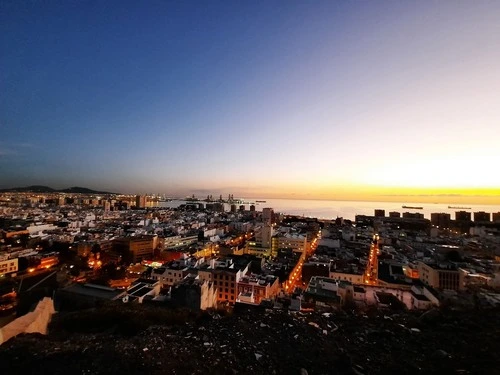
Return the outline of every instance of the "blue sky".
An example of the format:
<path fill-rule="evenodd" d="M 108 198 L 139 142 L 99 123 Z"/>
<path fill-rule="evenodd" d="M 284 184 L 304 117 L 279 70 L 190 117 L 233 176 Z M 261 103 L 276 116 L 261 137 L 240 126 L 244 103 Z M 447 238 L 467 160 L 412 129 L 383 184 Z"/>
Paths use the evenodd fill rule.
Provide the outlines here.
<path fill-rule="evenodd" d="M 5 1 L 0 4 L 0 185 L 5 187 L 36 184 L 64 187 L 75 185 L 126 192 L 163 192 L 175 194 L 206 191 L 252 195 L 273 193 L 326 196 L 328 190 L 355 188 L 361 191 L 371 186 L 500 188 L 500 175 L 476 166 L 488 159 L 490 165 L 499 162 L 500 116 L 498 97 L 500 90 L 500 2 L 488 1 L 421 2 L 385 1 L 263 1 L 189 2 L 173 1 Z M 464 177 L 464 170 L 475 169 L 475 178 Z"/>

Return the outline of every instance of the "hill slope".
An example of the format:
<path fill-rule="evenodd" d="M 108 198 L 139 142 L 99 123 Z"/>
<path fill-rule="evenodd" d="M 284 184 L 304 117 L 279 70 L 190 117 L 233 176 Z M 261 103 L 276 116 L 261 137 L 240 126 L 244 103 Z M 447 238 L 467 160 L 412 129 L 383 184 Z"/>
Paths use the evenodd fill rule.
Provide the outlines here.
<path fill-rule="evenodd" d="M 161 316 L 145 307 L 120 304 L 114 309 L 89 310 L 75 313 L 55 315 L 49 336 L 27 335 L 13 339 L 0 347 L 0 360 L 6 373 L 32 373 L 35 368 L 38 374 L 60 374 L 77 373 L 110 374 L 136 373 L 165 374 L 355 374 L 492 373 L 499 369 L 500 361 L 497 352 L 499 330 L 499 310 L 441 313 L 437 311 L 421 316 L 417 313 L 379 314 L 372 316 L 351 316 L 339 311 L 332 314 L 292 314 L 280 311 L 244 311 L 225 317 L 203 315 L 184 321 L 177 316 L 168 324 Z"/>

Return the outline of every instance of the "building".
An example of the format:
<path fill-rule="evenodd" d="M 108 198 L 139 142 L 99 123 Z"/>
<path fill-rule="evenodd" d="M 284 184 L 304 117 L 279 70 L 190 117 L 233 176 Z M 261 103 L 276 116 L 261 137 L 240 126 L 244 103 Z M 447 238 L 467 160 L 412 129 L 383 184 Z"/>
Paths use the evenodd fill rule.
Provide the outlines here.
<path fill-rule="evenodd" d="M 269 224 L 266 224 L 259 228 L 255 230 L 255 241 L 247 241 L 245 252 L 248 254 L 264 257 L 267 257 L 271 255 L 273 237 L 274 233 L 273 227 Z"/>
<path fill-rule="evenodd" d="M 56 301 L 59 307 L 58 310 L 62 311 L 67 310 L 72 310 L 83 309 L 98 306 L 104 302 L 117 300 L 125 296 L 126 292 L 122 290 L 94 284 L 86 284 L 74 283 L 62 289 L 58 289 L 56 295 Z"/>
<path fill-rule="evenodd" d="M 356 285 L 360 285 L 364 284 L 363 279 L 363 270 L 360 269 L 356 271 L 358 272 L 339 272 L 335 270 L 330 270 L 329 274 L 329 278 L 334 280 L 341 281 L 347 281 L 351 283 Z"/>
<path fill-rule="evenodd" d="M 437 226 L 441 228 L 449 228 L 451 224 L 451 215 L 447 213 L 431 213 L 431 224 L 435 226 Z"/>
<path fill-rule="evenodd" d="M 138 195 L 136 196 L 135 205 L 137 209 L 141 209 L 146 208 L 147 204 L 147 197 L 145 196 Z"/>
<path fill-rule="evenodd" d="M 329 277 L 330 273 L 330 262 L 310 261 L 303 264 L 301 276 L 302 276 L 302 281 L 307 284 L 313 276 Z"/>
<path fill-rule="evenodd" d="M 125 302 L 130 302 L 137 301 L 138 303 L 142 303 L 148 299 L 152 299 L 159 294 L 160 290 L 160 284 L 157 280 L 143 279 L 138 279 L 128 288 L 126 292 L 126 297 L 122 300 Z"/>
<path fill-rule="evenodd" d="M 335 306 L 342 305 L 350 300 L 353 301 L 354 289 L 352 284 L 346 281 L 340 281 L 322 277 L 315 277 L 317 276 L 311 278 L 308 286 L 304 294 L 304 298 L 305 302 L 312 302 L 317 305 Z"/>
<path fill-rule="evenodd" d="M 246 265 L 235 264 L 233 258 L 227 258 L 217 263 L 213 261 L 211 269 L 211 275 L 214 286 L 217 290 L 217 302 L 228 302 L 234 305 L 238 294 L 237 285 L 240 280 L 248 271 L 251 262 L 245 262 Z M 202 278 L 201 274 L 199 278 Z"/>
<path fill-rule="evenodd" d="M 241 277 L 237 284 L 238 293 L 237 302 L 256 304 L 260 304 L 261 300 L 272 298 L 278 294 L 280 290 L 280 285 L 278 277 L 271 275 L 264 276 L 251 274 L 252 275 L 246 275 Z"/>
<path fill-rule="evenodd" d="M 483 211 L 478 211 L 480 212 L 474 212 L 474 222 L 490 222 L 491 220 L 491 214 Z"/>
<path fill-rule="evenodd" d="M 214 286 L 217 290 L 217 302 L 228 302 L 233 304 L 236 302 L 237 292 L 237 284 L 239 280 L 243 273 L 240 270 L 232 268 L 215 268 L 212 272 Z"/>
<path fill-rule="evenodd" d="M 410 219 L 424 219 L 424 214 L 415 212 L 417 213 L 404 212 L 402 216 L 403 218 Z"/>
<path fill-rule="evenodd" d="M 389 213 L 389 217 L 392 218 L 400 218 L 401 216 L 400 212 L 392 211 L 390 212 Z"/>
<path fill-rule="evenodd" d="M 492 221 L 495 222 L 500 222 L 500 212 L 495 212 L 497 213 L 493 213 L 492 216 Z"/>
<path fill-rule="evenodd" d="M 14 273 L 18 271 L 18 258 L 13 258 L 15 259 L 5 259 L 0 261 L 0 276 L 3 275 Z"/>
<path fill-rule="evenodd" d="M 162 238 L 163 248 L 165 250 L 182 248 L 198 242 L 198 236 L 197 234 L 195 235 L 190 235 L 182 236 L 180 235 L 170 236 Z"/>
<path fill-rule="evenodd" d="M 307 251 L 307 239 L 305 235 L 299 234 L 295 234 L 288 233 L 278 236 L 274 236 L 272 240 L 272 250 L 271 252 L 273 256 L 277 256 L 279 250 L 284 250 L 289 249 L 294 252 L 301 253 Z"/>
<path fill-rule="evenodd" d="M 262 215 L 262 221 L 268 224 L 272 224 L 274 221 L 274 210 L 271 208 L 263 208 Z"/>
<path fill-rule="evenodd" d="M 385 217 L 385 210 L 383 209 L 375 209 L 374 214 L 375 217 Z"/>
<path fill-rule="evenodd" d="M 455 213 L 455 220 L 458 221 L 471 221 L 471 213 L 466 211 L 458 211 L 456 212 Z"/>
<path fill-rule="evenodd" d="M 217 290 L 214 286 L 213 282 L 203 280 L 197 275 L 190 274 L 182 280 L 174 285 L 171 290 L 171 301 L 174 307 L 182 307 L 197 311 L 198 310 L 204 310 L 216 308 L 217 300 Z"/>
<path fill-rule="evenodd" d="M 425 284 L 437 289 L 462 290 L 464 285 L 464 273 L 459 270 L 453 263 L 425 263 L 420 260 L 417 264 L 420 280 Z"/>
<path fill-rule="evenodd" d="M 113 246 L 115 250 L 122 254 L 122 256 L 130 257 L 130 261 L 135 263 L 143 260 L 147 260 L 152 259 L 153 255 L 154 247 L 154 236 L 140 236 L 138 237 L 126 237 L 118 238 L 113 241 Z"/>

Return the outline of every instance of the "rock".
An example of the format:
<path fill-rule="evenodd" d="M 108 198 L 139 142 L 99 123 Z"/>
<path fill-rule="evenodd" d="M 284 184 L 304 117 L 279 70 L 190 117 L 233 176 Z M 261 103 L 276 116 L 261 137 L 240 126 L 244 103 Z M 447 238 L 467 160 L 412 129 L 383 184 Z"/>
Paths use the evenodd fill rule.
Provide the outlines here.
<path fill-rule="evenodd" d="M 421 332 L 420 329 L 416 328 L 411 328 L 410 330 L 415 333 L 420 333 Z"/>
<path fill-rule="evenodd" d="M 258 353 L 255 353 L 256 360 L 260 360 L 262 358 L 262 354 Z"/>
<path fill-rule="evenodd" d="M 308 371 L 306 369 L 302 368 L 300 370 L 300 375 L 308 375 Z"/>
<path fill-rule="evenodd" d="M 312 326 L 314 326 L 314 327 L 319 329 L 320 327 L 317 323 L 313 322 L 309 322 L 308 324 Z"/>
<path fill-rule="evenodd" d="M 146 346 L 144 349 L 143 347 L 143 352 L 147 352 L 149 350 Z"/>
<path fill-rule="evenodd" d="M 437 359 L 441 359 L 448 358 L 449 356 L 449 355 L 446 351 L 439 349 L 435 351 L 434 351 L 432 355 L 432 358 Z"/>
<path fill-rule="evenodd" d="M 420 322 L 425 323 L 426 323 L 437 320 L 441 315 L 440 311 L 436 309 L 432 309 L 423 313 L 418 319 Z"/>

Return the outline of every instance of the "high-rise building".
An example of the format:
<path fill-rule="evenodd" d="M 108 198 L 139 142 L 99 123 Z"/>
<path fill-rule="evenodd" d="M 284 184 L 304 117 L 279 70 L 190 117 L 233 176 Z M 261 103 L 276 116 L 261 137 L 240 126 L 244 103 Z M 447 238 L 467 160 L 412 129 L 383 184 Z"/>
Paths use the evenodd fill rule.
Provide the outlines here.
<path fill-rule="evenodd" d="M 455 220 L 458 221 L 471 221 L 471 213 L 466 211 L 458 211 L 456 212 L 455 213 Z"/>
<path fill-rule="evenodd" d="M 273 223 L 274 219 L 274 210 L 271 208 L 263 208 L 262 214 L 262 218 L 263 222 L 270 224 Z"/>
<path fill-rule="evenodd" d="M 435 226 L 438 226 L 442 228 L 448 228 L 450 227 L 451 219 L 451 215 L 447 213 L 431 213 L 431 224 Z"/>
<path fill-rule="evenodd" d="M 231 213 L 235 213 L 237 211 L 237 207 L 236 204 L 231 204 L 230 209 Z"/>
<path fill-rule="evenodd" d="M 492 220 L 493 222 L 497 222 L 500 221 L 500 212 L 496 212 L 498 213 L 493 213 L 492 216 Z"/>
<path fill-rule="evenodd" d="M 385 217 L 385 210 L 383 209 L 375 209 L 374 214 L 375 217 Z"/>
<path fill-rule="evenodd" d="M 474 212 L 474 221 L 477 222 L 488 222 L 491 220 L 490 215 L 491 214 L 483 211 L 478 211 L 480 212 Z"/>
<path fill-rule="evenodd" d="M 270 225 L 264 225 L 261 230 L 257 232 L 255 236 L 257 244 L 264 248 L 269 248 L 271 247 L 272 237 L 274 234 L 273 227 Z"/>
<path fill-rule="evenodd" d="M 135 205 L 137 209 L 146 208 L 147 198 L 146 196 L 137 195 L 136 198 L 136 203 Z"/>
<path fill-rule="evenodd" d="M 403 218 L 418 219 L 423 219 L 424 217 L 425 216 L 421 213 L 416 213 L 404 212 L 402 216 Z"/>
<path fill-rule="evenodd" d="M 255 205 L 250 205 L 250 210 L 251 212 L 255 212 L 256 208 Z"/>
<path fill-rule="evenodd" d="M 401 216 L 400 212 L 391 211 L 390 213 L 389 211 L 389 217 L 394 218 L 400 218 Z"/>

